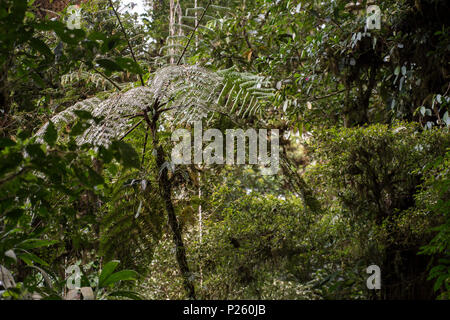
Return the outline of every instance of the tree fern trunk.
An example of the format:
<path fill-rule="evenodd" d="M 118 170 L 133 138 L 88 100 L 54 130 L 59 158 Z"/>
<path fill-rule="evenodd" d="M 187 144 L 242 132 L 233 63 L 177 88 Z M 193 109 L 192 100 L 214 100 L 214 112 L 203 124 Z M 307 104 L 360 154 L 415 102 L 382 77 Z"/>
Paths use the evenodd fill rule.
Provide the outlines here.
<path fill-rule="evenodd" d="M 182 236 L 182 231 L 179 223 L 177 219 L 171 197 L 172 189 L 172 184 L 168 177 L 168 169 L 162 169 L 159 180 L 160 193 L 168 216 L 168 222 L 172 231 L 172 235 L 176 248 L 176 258 L 183 280 L 183 284 L 190 299 L 195 299 L 195 289 L 190 277 L 191 275 L 186 256 L 186 252 Z M 165 161 L 165 152 L 158 142 L 157 131 L 157 118 L 155 119 L 149 120 L 152 137 L 153 150 L 157 150 L 156 160 L 157 168 L 163 168 Z M 156 101 L 155 110 L 159 107 Z"/>

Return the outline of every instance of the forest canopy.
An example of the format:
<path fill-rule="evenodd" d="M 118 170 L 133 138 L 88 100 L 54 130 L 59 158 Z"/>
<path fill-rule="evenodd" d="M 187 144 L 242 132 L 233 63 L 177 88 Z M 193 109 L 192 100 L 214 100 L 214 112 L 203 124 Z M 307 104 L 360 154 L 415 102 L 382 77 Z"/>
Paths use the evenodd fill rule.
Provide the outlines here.
<path fill-rule="evenodd" d="M 132 0 L 0 0 L 0 299 L 255 299 L 292 300 L 341 299 L 386 300 L 409 299 L 450 299 L 450 114 L 450 62 L 449 2 L 445 0 L 326 1 L 304 0 Z M 374 267 L 382 273 L 372 288 L 368 280 Z M 177 160 L 173 154 L 185 150 Z"/>

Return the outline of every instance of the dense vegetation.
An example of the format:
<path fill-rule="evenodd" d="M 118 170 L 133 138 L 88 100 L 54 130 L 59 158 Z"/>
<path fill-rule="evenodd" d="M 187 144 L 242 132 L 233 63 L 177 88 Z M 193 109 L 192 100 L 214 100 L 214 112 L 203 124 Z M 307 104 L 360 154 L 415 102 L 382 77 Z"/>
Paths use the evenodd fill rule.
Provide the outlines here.
<path fill-rule="evenodd" d="M 381 29 L 366 29 L 366 7 L 375 0 L 355 4 L 342 0 L 257 0 L 223 1 L 195 0 L 146 1 L 148 10 L 139 17 L 120 1 L 0 0 L 0 299 L 140 299 L 450 299 L 450 115 L 450 49 L 449 2 L 445 0 L 378 0 L 382 14 Z M 177 128 L 193 129 L 193 120 L 202 120 L 204 128 L 280 129 L 280 171 L 275 175 L 264 175 L 260 165 L 173 165 L 171 133 Z M 368 290 L 366 268 L 374 264 L 381 268 L 381 290 Z M 77 3 L 81 9 L 81 28 L 70 29 L 68 5 Z M 73 264 L 81 270 L 81 293 L 66 284 L 74 279 Z"/>

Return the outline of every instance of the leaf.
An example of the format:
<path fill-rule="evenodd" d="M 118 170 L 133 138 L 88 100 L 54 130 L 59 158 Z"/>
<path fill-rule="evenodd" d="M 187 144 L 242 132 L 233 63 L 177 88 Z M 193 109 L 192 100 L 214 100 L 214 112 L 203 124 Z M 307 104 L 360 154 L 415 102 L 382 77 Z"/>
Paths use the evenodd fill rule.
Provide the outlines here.
<path fill-rule="evenodd" d="M 448 276 L 447 274 L 442 274 L 444 275 L 439 276 L 436 281 L 434 285 L 434 291 L 435 291 L 439 290 L 442 285 L 444 282 L 444 280 L 446 280 Z"/>
<path fill-rule="evenodd" d="M 75 29 L 71 30 L 66 28 L 62 30 L 60 29 L 55 30 L 56 33 L 60 38 L 63 42 L 74 45 L 78 44 L 85 36 L 85 34 L 84 30 L 80 29 Z"/>
<path fill-rule="evenodd" d="M 119 57 L 120 58 L 116 58 L 115 61 L 122 69 L 127 70 L 132 73 L 137 74 L 143 74 L 144 72 L 138 63 L 137 63 L 133 60 L 129 58 L 125 58 Z"/>
<path fill-rule="evenodd" d="M 2 161 L 0 163 L 0 175 L 2 175 L 6 173 L 6 172 L 10 172 L 15 170 L 17 166 L 21 165 L 22 159 L 23 161 L 23 157 L 22 153 L 18 152 L 11 152 L 6 155 L 6 157 L 2 157 Z"/>
<path fill-rule="evenodd" d="M 101 49 L 103 53 L 105 53 L 112 50 L 116 47 L 121 44 L 123 40 L 119 37 L 121 36 L 114 36 L 105 40 L 102 45 Z"/>
<path fill-rule="evenodd" d="M 99 159 L 100 159 L 106 164 L 110 163 L 113 158 L 113 154 L 111 150 L 104 147 L 105 146 L 100 146 L 99 149 L 99 154 L 98 152 Z"/>
<path fill-rule="evenodd" d="M 46 272 L 41 268 L 37 266 L 29 265 L 28 267 L 38 270 L 42 275 L 48 288 L 52 289 L 53 287 L 50 276 L 49 276 L 47 272 Z"/>
<path fill-rule="evenodd" d="M 99 287 L 103 287 L 103 284 L 106 279 L 113 273 L 117 266 L 120 262 L 119 260 L 113 260 L 105 264 L 99 277 Z"/>
<path fill-rule="evenodd" d="M 73 113 L 79 117 L 81 119 L 87 120 L 92 119 L 92 115 L 89 111 L 83 110 L 74 110 Z"/>
<path fill-rule="evenodd" d="M 18 257 L 22 260 L 28 265 L 31 266 L 35 263 L 36 263 L 40 264 L 44 266 L 48 266 L 48 263 L 43 260 L 37 256 L 31 253 L 27 252 L 28 253 L 22 253 L 18 254 Z"/>
<path fill-rule="evenodd" d="M 422 115 L 423 117 L 425 114 L 426 110 L 427 109 L 423 106 L 420 107 L 420 112 Z"/>
<path fill-rule="evenodd" d="M 65 29 L 65 25 L 62 22 L 49 20 L 44 20 L 35 24 L 35 28 L 38 30 L 47 31 L 52 31 L 50 30 L 61 32 Z"/>
<path fill-rule="evenodd" d="M 30 77 L 34 80 L 39 87 L 44 88 L 46 87 L 45 83 L 39 74 L 33 71 L 33 72 L 30 73 Z"/>
<path fill-rule="evenodd" d="M 107 40 L 107 36 L 105 34 L 98 31 L 91 31 L 88 36 L 87 38 L 90 40 L 100 40 L 105 41 Z"/>
<path fill-rule="evenodd" d="M 28 249 L 32 249 L 36 248 L 49 246 L 55 244 L 59 242 L 56 240 L 48 240 L 32 239 L 28 239 L 23 241 L 16 246 L 18 248 L 27 250 Z"/>
<path fill-rule="evenodd" d="M 138 168 L 140 167 L 140 163 L 139 156 L 135 150 L 132 146 L 122 141 L 114 141 L 111 145 L 112 150 L 115 158 L 120 162 L 126 167 L 131 167 Z"/>
<path fill-rule="evenodd" d="M 45 139 L 43 140 L 51 146 L 55 146 L 54 145 L 57 139 L 57 131 L 52 121 L 49 121 L 48 125 L 43 138 Z"/>
<path fill-rule="evenodd" d="M 406 75 L 407 70 L 406 67 L 407 66 L 402 66 L 401 71 L 401 72 L 403 76 Z"/>
<path fill-rule="evenodd" d="M 123 71 L 123 68 L 114 61 L 109 59 L 98 59 L 100 60 L 96 60 L 97 64 L 107 70 L 112 72 L 113 71 Z"/>
<path fill-rule="evenodd" d="M 104 183 L 104 181 L 103 177 L 94 170 L 91 168 L 89 167 L 87 168 L 89 180 L 88 181 L 90 186 L 92 186 L 92 187 L 100 185 Z"/>
<path fill-rule="evenodd" d="M 120 281 L 125 281 L 130 280 L 132 281 L 137 280 L 138 276 L 137 272 L 136 272 L 132 270 L 123 270 L 110 275 L 103 283 L 103 287 L 116 283 Z"/>
<path fill-rule="evenodd" d="M 70 135 L 73 136 L 78 136 L 80 135 L 86 130 L 90 127 L 90 124 L 84 121 L 77 121 L 75 125 L 72 128 L 70 132 Z"/>
<path fill-rule="evenodd" d="M 450 126 L 450 120 L 449 113 L 447 110 L 444 115 L 442 120 L 443 120 L 444 123 L 448 126 Z"/>
<path fill-rule="evenodd" d="M 53 59 L 53 54 L 52 52 L 45 42 L 41 40 L 36 38 L 32 38 L 29 42 L 30 42 L 30 46 L 37 51 L 48 58 Z"/>
<path fill-rule="evenodd" d="M 30 157 L 38 163 L 44 159 L 45 159 L 45 154 L 42 149 L 40 144 L 29 144 L 25 148 Z"/>

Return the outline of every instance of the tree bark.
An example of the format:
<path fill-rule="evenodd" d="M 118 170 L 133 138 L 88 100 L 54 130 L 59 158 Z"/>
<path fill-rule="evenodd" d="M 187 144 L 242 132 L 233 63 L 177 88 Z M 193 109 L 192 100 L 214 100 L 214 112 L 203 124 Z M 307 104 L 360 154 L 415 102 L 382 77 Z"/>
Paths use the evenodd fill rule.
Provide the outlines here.
<path fill-rule="evenodd" d="M 191 277 L 191 273 L 187 261 L 186 252 L 183 240 L 181 227 L 177 219 L 175 211 L 171 197 L 172 193 L 172 184 L 168 176 L 168 169 L 163 167 L 165 162 L 165 153 L 162 146 L 159 145 L 157 134 L 157 128 L 158 112 L 153 119 L 149 119 L 147 115 L 145 118 L 150 128 L 152 136 L 152 142 L 153 150 L 157 150 L 156 161 L 158 170 L 161 170 L 159 180 L 160 194 L 164 202 L 164 204 L 168 217 L 168 222 L 172 232 L 172 236 L 176 247 L 176 258 L 183 280 L 183 284 L 189 298 L 194 300 L 196 299 L 194 286 Z M 158 102 L 153 105 L 154 110 L 158 110 Z"/>

